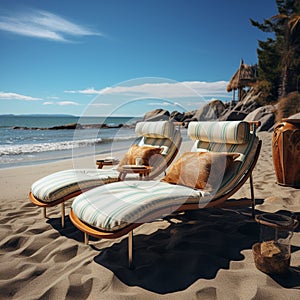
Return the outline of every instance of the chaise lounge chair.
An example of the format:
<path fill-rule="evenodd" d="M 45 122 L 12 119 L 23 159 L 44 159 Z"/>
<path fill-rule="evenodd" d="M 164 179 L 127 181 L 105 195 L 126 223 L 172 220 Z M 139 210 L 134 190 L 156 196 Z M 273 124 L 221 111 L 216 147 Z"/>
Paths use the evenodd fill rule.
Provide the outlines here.
<path fill-rule="evenodd" d="M 106 184 L 119 181 L 123 179 L 127 173 L 122 172 L 122 165 L 129 163 L 134 165 L 135 155 L 144 157 L 144 164 L 149 164 L 152 166 L 147 178 L 152 179 L 163 173 L 171 163 L 178 152 L 182 141 L 180 132 L 172 122 L 164 121 L 158 121 L 156 122 L 137 122 L 135 130 L 137 137 L 133 144 L 118 166 L 110 169 L 73 169 L 56 172 L 38 180 L 32 184 L 29 198 L 32 203 L 40 207 L 44 207 L 44 217 L 46 217 L 46 208 L 61 204 L 62 206 L 62 214 L 61 218 L 62 226 L 64 228 L 65 208 L 64 202 L 90 189 Z M 139 174 L 130 174 L 126 178 L 135 179 L 139 178 Z"/>
<path fill-rule="evenodd" d="M 246 204 L 252 203 L 253 214 L 255 204 L 252 173 L 260 152 L 261 142 L 256 135 L 255 130 L 259 123 L 251 123 L 240 121 L 231 122 L 190 122 L 188 129 L 188 134 L 195 142 L 191 152 L 185 153 L 173 164 L 164 179 L 159 181 L 126 181 L 114 183 L 96 188 L 82 194 L 74 199 L 69 216 L 73 224 L 85 234 L 85 243 L 88 244 L 88 236 L 99 238 L 116 238 L 128 234 L 128 250 L 129 264 L 131 267 L 132 257 L 133 229 L 144 223 L 155 221 L 175 212 L 200 209 L 205 207 L 220 206 L 238 190 L 242 187 L 246 180 L 250 178 L 251 201 Z M 211 160 L 210 173 L 203 188 L 198 188 L 198 179 L 202 180 L 202 175 L 192 176 L 196 173 L 206 168 L 205 163 L 206 156 L 217 157 Z M 222 168 L 218 159 L 224 156 Z M 240 202 L 234 199 L 236 205 Z M 189 184 L 188 180 L 195 181 Z M 203 163 L 201 156 L 205 158 Z M 202 165 L 198 169 L 197 165 Z"/>

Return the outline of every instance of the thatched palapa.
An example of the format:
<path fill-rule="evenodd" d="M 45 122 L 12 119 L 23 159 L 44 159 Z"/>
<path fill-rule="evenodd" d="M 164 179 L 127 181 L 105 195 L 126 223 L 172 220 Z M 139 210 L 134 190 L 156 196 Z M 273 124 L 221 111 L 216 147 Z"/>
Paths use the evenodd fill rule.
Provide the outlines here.
<path fill-rule="evenodd" d="M 227 92 L 231 92 L 232 90 L 234 91 L 238 89 L 239 91 L 239 101 L 240 99 L 240 92 L 243 88 L 247 86 L 250 87 L 254 85 L 255 81 L 255 70 L 253 66 L 245 64 L 242 59 L 239 69 L 235 72 L 235 73 L 227 86 Z"/>

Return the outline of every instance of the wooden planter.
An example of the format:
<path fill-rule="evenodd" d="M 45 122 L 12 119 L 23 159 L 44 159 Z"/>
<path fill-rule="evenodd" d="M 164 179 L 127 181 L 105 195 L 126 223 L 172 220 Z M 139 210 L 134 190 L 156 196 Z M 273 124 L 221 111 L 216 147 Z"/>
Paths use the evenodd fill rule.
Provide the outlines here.
<path fill-rule="evenodd" d="M 276 175 L 278 185 L 288 186 L 298 188 L 300 188 L 300 123 L 300 119 L 284 119 L 274 127 L 272 142 L 272 149 L 273 163 Z"/>

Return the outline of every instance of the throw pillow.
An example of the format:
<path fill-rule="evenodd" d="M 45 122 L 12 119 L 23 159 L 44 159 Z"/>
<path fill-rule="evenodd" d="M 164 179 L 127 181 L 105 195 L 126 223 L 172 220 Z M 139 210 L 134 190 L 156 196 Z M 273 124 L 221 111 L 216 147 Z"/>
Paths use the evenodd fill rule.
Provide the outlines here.
<path fill-rule="evenodd" d="M 173 164 L 168 173 L 162 180 L 169 183 L 182 185 L 197 189 L 202 189 L 210 191 L 217 189 L 220 185 L 225 174 L 234 170 L 234 161 L 239 155 L 238 153 L 198 152 L 186 152 Z"/>

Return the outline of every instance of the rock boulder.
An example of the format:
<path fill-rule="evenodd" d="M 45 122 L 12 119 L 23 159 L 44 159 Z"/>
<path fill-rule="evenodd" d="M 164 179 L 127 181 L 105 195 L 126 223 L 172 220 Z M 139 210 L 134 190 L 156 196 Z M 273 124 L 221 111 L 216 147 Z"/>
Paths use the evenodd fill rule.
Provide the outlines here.
<path fill-rule="evenodd" d="M 246 116 L 244 120 L 247 121 L 260 121 L 261 125 L 258 129 L 258 131 L 267 131 L 274 125 L 275 119 L 275 114 L 276 108 L 272 105 L 267 105 L 258 108 L 253 111 Z"/>
<path fill-rule="evenodd" d="M 144 115 L 143 121 L 158 121 L 169 120 L 170 115 L 169 111 L 162 109 L 155 109 L 155 110 L 148 112 Z"/>

